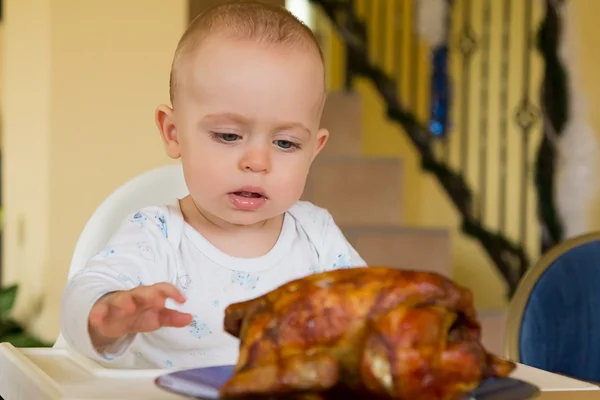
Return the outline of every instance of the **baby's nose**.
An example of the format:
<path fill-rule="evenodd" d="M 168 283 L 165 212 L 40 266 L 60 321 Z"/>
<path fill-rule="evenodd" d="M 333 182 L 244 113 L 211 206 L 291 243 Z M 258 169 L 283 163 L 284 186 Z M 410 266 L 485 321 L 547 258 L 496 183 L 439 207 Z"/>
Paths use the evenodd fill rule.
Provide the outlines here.
<path fill-rule="evenodd" d="M 252 172 L 268 172 L 271 167 L 271 162 L 269 153 L 268 149 L 264 148 L 255 148 L 245 153 L 245 154 L 240 163 L 240 168 L 245 171 Z"/>

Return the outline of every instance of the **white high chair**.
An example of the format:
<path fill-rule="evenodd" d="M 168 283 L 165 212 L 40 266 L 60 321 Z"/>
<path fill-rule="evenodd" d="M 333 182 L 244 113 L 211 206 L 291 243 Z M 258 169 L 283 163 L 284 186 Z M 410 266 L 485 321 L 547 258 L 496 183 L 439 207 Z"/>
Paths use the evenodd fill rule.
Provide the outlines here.
<path fill-rule="evenodd" d="M 105 245 L 110 237 L 119 226 L 128 213 L 145 206 L 166 204 L 183 197 L 189 193 L 185 183 L 181 164 L 174 164 L 161 167 L 148 171 L 133 178 L 121 186 L 105 199 L 90 217 L 78 239 L 72 258 L 68 275 L 69 279 L 84 267 L 87 261 L 100 251 Z M 58 348 L 67 348 L 67 344 L 61 333 L 53 347 Z"/>

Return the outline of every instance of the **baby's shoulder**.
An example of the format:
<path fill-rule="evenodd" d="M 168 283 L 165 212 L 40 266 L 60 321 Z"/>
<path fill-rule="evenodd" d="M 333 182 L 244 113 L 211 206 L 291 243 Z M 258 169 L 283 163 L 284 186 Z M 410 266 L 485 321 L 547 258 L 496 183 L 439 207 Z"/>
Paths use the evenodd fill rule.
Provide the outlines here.
<path fill-rule="evenodd" d="M 181 229 L 183 222 L 183 217 L 179 208 L 173 205 L 155 205 L 143 207 L 128 213 L 122 222 L 121 231 L 130 233 L 139 232 L 140 235 L 146 235 L 162 237 L 170 241 L 174 238 L 177 242 L 178 233 Z"/>
<path fill-rule="evenodd" d="M 306 235 L 306 236 L 319 250 L 332 234 L 332 228 L 336 228 L 333 218 L 327 209 L 318 206 L 306 201 L 298 201 L 287 211 L 294 219 L 297 225 Z"/>
<path fill-rule="evenodd" d="M 163 226 L 171 222 L 181 220 L 181 212 L 170 205 L 157 205 L 155 206 L 147 206 L 139 208 L 129 213 L 125 218 L 124 222 L 127 223 L 136 225 L 140 227 L 145 227 L 153 225 Z"/>
<path fill-rule="evenodd" d="M 324 229 L 330 222 L 332 218 L 331 214 L 327 210 L 316 205 L 308 201 L 297 201 L 287 212 L 301 225 L 305 227 L 320 229 Z"/>

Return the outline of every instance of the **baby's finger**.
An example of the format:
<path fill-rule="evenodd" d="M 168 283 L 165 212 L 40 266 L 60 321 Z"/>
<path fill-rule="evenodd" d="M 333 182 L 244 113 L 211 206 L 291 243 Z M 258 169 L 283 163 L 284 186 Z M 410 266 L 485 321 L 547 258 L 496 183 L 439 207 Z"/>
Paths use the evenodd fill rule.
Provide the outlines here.
<path fill-rule="evenodd" d="M 187 313 L 183 313 L 173 310 L 168 309 L 160 310 L 159 319 L 159 324 L 164 327 L 184 327 L 188 325 L 192 322 L 192 315 Z"/>
<path fill-rule="evenodd" d="M 181 304 L 185 303 L 186 299 L 180 291 L 173 285 L 165 282 L 161 282 L 151 286 L 152 287 L 160 291 L 166 298 L 170 298 Z"/>
<path fill-rule="evenodd" d="M 89 319 L 89 323 L 94 326 L 101 325 L 108 312 L 109 308 L 107 304 L 100 302 L 93 306 L 90 312 Z"/>
<path fill-rule="evenodd" d="M 109 313 L 115 317 L 133 314 L 135 312 L 137 307 L 132 295 L 131 291 L 123 291 L 114 294 L 108 301 L 109 307 Z"/>
<path fill-rule="evenodd" d="M 153 286 L 141 286 L 136 288 L 131 291 L 132 297 L 136 305 L 142 309 L 149 308 L 153 308 L 157 309 L 164 308 L 166 297 L 161 291 L 157 289 Z"/>

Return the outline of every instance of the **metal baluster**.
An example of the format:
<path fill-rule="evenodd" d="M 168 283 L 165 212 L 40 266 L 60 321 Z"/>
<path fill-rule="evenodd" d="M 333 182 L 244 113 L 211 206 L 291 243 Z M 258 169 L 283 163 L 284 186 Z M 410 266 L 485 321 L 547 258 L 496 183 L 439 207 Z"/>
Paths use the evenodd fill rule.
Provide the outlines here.
<path fill-rule="evenodd" d="M 379 46 L 378 53 L 380 64 L 381 70 L 385 72 L 387 71 L 386 55 L 387 45 L 387 31 L 388 33 L 387 24 L 386 5 L 389 0 L 380 0 L 378 9 L 379 31 Z"/>
<path fill-rule="evenodd" d="M 484 0 L 482 33 L 481 58 L 480 102 L 480 116 L 479 133 L 480 137 L 479 158 L 479 184 L 480 188 L 479 205 L 479 218 L 482 222 L 485 218 L 487 183 L 487 159 L 489 126 L 488 125 L 489 75 L 490 39 L 491 5 L 490 0 Z"/>
<path fill-rule="evenodd" d="M 499 123 L 500 143 L 499 147 L 500 153 L 500 157 L 499 161 L 500 165 L 499 194 L 499 228 L 502 233 L 506 230 L 507 192 L 507 168 L 508 156 L 507 152 L 508 132 L 508 111 L 509 89 L 510 39 L 511 11 L 511 4 L 512 0 L 504 0 L 504 4 L 502 18 L 502 33 L 501 56 L 500 97 L 500 119 Z"/>
<path fill-rule="evenodd" d="M 476 43 L 471 23 L 471 17 L 472 5 L 471 0 L 465 0 L 463 6 L 463 26 L 459 44 L 462 55 L 461 88 L 461 95 L 460 138 L 460 168 L 463 174 L 467 175 L 468 161 L 469 136 L 470 132 L 469 114 L 470 98 L 470 67 L 471 57 L 475 50 Z"/>
<path fill-rule="evenodd" d="M 368 32 L 368 37 L 373 39 L 374 35 L 374 29 L 375 25 L 373 21 L 375 20 L 376 15 L 375 0 L 368 0 L 366 5 L 365 16 L 366 31 Z M 376 47 L 372 39 L 367 42 L 369 58 L 371 62 L 375 62 L 377 54 L 376 53 Z"/>
<path fill-rule="evenodd" d="M 450 9 L 447 18 L 447 32 L 448 36 L 447 51 L 447 67 L 448 75 L 451 75 L 451 68 L 452 52 L 451 39 L 453 30 L 452 28 L 454 11 L 453 8 L 452 1 L 449 1 Z M 453 130 L 451 127 L 451 110 L 448 110 L 448 121 L 449 121 L 446 134 L 442 140 L 443 152 L 443 161 L 448 164 L 450 163 L 450 145 L 453 135 L 448 134 Z M 452 85 L 450 82 L 449 87 L 449 94 L 450 104 L 454 103 L 453 98 L 452 91 Z"/>
<path fill-rule="evenodd" d="M 412 0 L 412 12 L 413 12 L 411 36 L 411 66 L 410 70 L 412 74 L 409 79 L 410 89 L 410 103 L 412 106 L 412 112 L 418 117 L 417 113 L 418 101 L 418 79 L 419 75 L 418 72 L 419 40 L 417 24 L 417 5 L 415 0 Z"/>
<path fill-rule="evenodd" d="M 346 64 L 345 85 L 345 89 L 347 92 L 351 92 L 353 88 L 354 68 L 353 61 L 350 52 L 346 46 L 345 59 Z M 348 0 L 348 7 L 351 12 L 357 13 L 357 9 L 356 5 L 355 0 Z"/>
<path fill-rule="evenodd" d="M 532 18 L 532 0 L 526 0 L 524 6 L 525 6 L 524 19 L 524 44 L 523 63 L 522 98 L 520 107 L 517 113 L 517 122 L 520 126 L 522 131 L 521 139 L 522 153 L 522 159 L 521 170 L 522 174 L 521 181 L 521 202 L 520 223 L 520 240 L 524 249 L 526 249 L 527 237 L 527 211 L 529 172 L 529 143 L 530 133 L 536 118 L 536 113 L 530 99 L 530 69 L 532 52 L 531 50 L 532 40 L 531 36 Z"/>
<path fill-rule="evenodd" d="M 394 71 L 396 78 L 398 98 L 402 101 L 400 89 L 403 83 L 403 75 L 402 77 L 403 67 L 402 65 L 404 52 L 403 21 L 404 0 L 396 0 L 395 8 L 394 29 L 394 67 Z"/>

